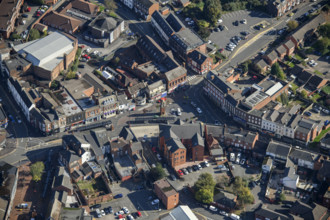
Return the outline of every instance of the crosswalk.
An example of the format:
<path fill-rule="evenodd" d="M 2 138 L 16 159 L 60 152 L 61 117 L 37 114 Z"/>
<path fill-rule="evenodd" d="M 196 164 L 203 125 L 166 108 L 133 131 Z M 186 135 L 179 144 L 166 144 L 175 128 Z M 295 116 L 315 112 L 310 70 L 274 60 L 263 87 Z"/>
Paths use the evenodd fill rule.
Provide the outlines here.
<path fill-rule="evenodd" d="M 194 75 L 192 76 L 188 76 L 187 81 L 190 81 L 196 78 L 197 76 L 198 75 Z"/>

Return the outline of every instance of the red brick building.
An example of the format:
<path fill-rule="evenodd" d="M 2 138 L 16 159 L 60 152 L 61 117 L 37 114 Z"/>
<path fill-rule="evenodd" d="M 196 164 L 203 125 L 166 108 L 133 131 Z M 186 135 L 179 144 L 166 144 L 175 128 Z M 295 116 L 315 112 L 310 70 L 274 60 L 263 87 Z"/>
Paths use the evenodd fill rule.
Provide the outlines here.
<path fill-rule="evenodd" d="M 187 59 L 187 65 L 193 72 L 197 74 L 202 75 L 206 73 L 211 70 L 212 70 L 213 59 L 204 54 L 197 50 L 195 50 L 188 54 Z"/>
<path fill-rule="evenodd" d="M 166 209 L 171 209 L 176 207 L 179 203 L 179 193 L 170 185 L 168 181 L 164 178 L 164 179 L 159 180 L 154 183 L 154 191 L 157 196 L 161 202 L 165 205 Z"/>

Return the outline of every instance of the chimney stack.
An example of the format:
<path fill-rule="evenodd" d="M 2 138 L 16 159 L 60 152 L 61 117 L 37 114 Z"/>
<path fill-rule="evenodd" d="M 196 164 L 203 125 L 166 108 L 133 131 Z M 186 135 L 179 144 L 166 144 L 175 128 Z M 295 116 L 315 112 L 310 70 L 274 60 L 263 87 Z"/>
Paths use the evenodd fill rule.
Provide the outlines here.
<path fill-rule="evenodd" d="M 214 80 L 215 76 L 213 75 L 211 75 L 211 80 Z"/>
<path fill-rule="evenodd" d="M 201 58 L 201 54 L 199 52 L 199 61 Z"/>

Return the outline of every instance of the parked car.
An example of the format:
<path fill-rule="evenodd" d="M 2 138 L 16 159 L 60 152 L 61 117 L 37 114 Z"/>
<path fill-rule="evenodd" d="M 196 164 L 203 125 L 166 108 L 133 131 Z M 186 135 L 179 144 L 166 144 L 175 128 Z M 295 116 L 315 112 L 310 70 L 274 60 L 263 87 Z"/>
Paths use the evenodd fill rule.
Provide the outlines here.
<path fill-rule="evenodd" d="M 101 218 L 102 216 L 101 211 L 98 209 L 95 210 L 95 211 L 98 218 Z"/>
<path fill-rule="evenodd" d="M 101 208 L 101 204 L 96 204 L 90 207 L 92 208 L 93 209 Z"/>
<path fill-rule="evenodd" d="M 196 108 L 197 112 L 200 114 L 202 114 L 202 110 L 200 108 Z"/>
<path fill-rule="evenodd" d="M 193 170 L 195 171 L 199 170 L 198 166 L 197 165 L 193 165 Z"/>
<path fill-rule="evenodd" d="M 121 193 L 116 195 L 113 197 L 116 199 L 118 199 L 123 197 L 123 194 Z"/>
<path fill-rule="evenodd" d="M 246 161 L 245 159 L 242 159 L 240 162 L 241 165 L 244 165 Z"/>
<path fill-rule="evenodd" d="M 234 153 L 230 153 L 230 161 L 234 162 L 235 160 L 235 154 Z"/>
<path fill-rule="evenodd" d="M 117 212 L 113 215 L 117 216 L 124 215 L 124 211 L 122 210 L 121 210 Z"/>
<path fill-rule="evenodd" d="M 192 100 L 191 104 L 192 106 L 197 107 L 196 102 L 195 104 Z"/>
<path fill-rule="evenodd" d="M 151 205 L 155 205 L 159 203 L 159 199 L 156 199 L 152 201 L 151 204 Z"/>
<path fill-rule="evenodd" d="M 182 170 L 178 170 L 177 172 L 178 172 L 180 176 L 183 176 L 184 174 Z"/>
<path fill-rule="evenodd" d="M 190 173 L 186 170 L 188 169 L 183 168 L 182 170 L 185 175 L 189 174 Z"/>
<path fill-rule="evenodd" d="M 187 169 L 189 173 L 193 172 L 192 166 L 191 168 L 190 166 L 185 169 Z"/>
<path fill-rule="evenodd" d="M 127 214 L 130 213 L 127 207 L 123 207 L 122 209 L 126 215 Z"/>
<path fill-rule="evenodd" d="M 304 113 L 305 115 L 310 116 L 312 115 L 311 112 L 308 111 Z"/>
<path fill-rule="evenodd" d="M 23 19 L 24 18 L 28 18 L 28 14 L 22 14 Z"/>
<path fill-rule="evenodd" d="M 159 155 L 161 154 L 157 154 L 157 158 L 158 160 L 162 160 L 161 156 Z"/>
<path fill-rule="evenodd" d="M 212 211 L 217 212 L 219 210 L 217 208 L 211 205 L 210 204 L 209 209 Z"/>
<path fill-rule="evenodd" d="M 220 122 L 217 120 L 216 119 L 214 124 L 217 126 L 220 125 Z"/>
<path fill-rule="evenodd" d="M 134 217 L 133 216 L 129 214 L 128 216 L 127 214 L 127 219 L 130 220 L 134 220 Z"/>
<path fill-rule="evenodd" d="M 220 211 L 219 213 L 224 216 L 228 217 L 230 215 L 224 211 Z"/>
<path fill-rule="evenodd" d="M 85 68 L 85 65 L 84 64 L 80 64 L 79 63 L 78 68 Z"/>
<path fill-rule="evenodd" d="M 204 161 L 205 166 L 208 167 L 211 165 L 207 162 L 209 161 Z"/>

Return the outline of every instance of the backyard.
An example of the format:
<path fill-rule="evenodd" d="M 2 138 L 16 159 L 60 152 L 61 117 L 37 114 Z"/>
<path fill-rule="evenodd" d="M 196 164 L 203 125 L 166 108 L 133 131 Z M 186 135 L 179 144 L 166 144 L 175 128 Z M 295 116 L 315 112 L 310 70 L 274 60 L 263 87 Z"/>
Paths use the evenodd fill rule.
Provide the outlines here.
<path fill-rule="evenodd" d="M 105 192 L 107 191 L 106 186 L 105 186 L 103 181 L 102 178 L 97 178 L 95 179 L 79 181 L 77 183 L 78 186 L 85 196 L 88 195 L 92 195 L 97 193 L 98 192 Z"/>

